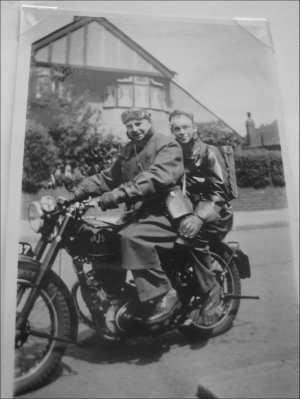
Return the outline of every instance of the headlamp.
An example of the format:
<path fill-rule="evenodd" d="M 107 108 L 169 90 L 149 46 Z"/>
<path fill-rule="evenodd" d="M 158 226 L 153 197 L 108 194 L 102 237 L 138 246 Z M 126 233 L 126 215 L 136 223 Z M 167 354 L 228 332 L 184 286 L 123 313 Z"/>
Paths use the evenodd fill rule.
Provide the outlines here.
<path fill-rule="evenodd" d="M 56 205 L 56 201 L 55 201 L 54 197 L 47 195 L 48 196 L 43 196 L 40 201 L 41 206 L 43 211 L 47 212 L 51 212 L 55 210 Z"/>
<path fill-rule="evenodd" d="M 29 205 L 28 212 L 28 217 L 29 223 L 31 227 L 34 232 L 39 233 L 43 227 L 44 225 L 44 213 L 41 206 L 39 202 L 35 201 Z"/>

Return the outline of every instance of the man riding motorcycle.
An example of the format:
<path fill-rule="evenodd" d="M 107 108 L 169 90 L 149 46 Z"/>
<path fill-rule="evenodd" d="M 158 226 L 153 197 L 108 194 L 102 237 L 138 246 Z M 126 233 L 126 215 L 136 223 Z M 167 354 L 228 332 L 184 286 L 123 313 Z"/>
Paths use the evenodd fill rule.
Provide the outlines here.
<path fill-rule="evenodd" d="M 179 234 L 185 239 L 190 240 L 196 237 L 209 241 L 221 241 L 232 228 L 233 220 L 232 207 L 228 204 L 231 198 L 229 193 L 227 172 L 223 157 L 219 149 L 212 145 L 205 144 L 196 134 L 196 128 L 193 115 L 184 111 L 176 110 L 170 114 L 169 119 L 171 131 L 181 146 L 183 151 L 186 180 L 186 188 L 188 197 L 193 205 L 193 214 L 188 215 L 182 219 L 179 228 Z M 201 292 L 206 299 L 202 308 L 202 313 L 212 311 L 219 304 L 222 292 L 221 288 L 216 279 L 214 273 L 210 272 L 210 258 L 202 256 L 201 261 L 206 267 L 200 270 L 196 270 L 197 278 Z"/>
<path fill-rule="evenodd" d="M 147 323 L 156 323 L 169 317 L 180 304 L 176 291 L 172 287 L 160 264 L 157 248 L 172 249 L 177 235 L 174 229 L 166 215 L 164 201 L 170 189 L 174 186 L 180 184 L 184 171 L 181 147 L 172 137 L 155 132 L 152 126 L 150 113 L 142 110 L 129 110 L 122 113 L 121 118 L 126 128 L 130 142 L 125 145 L 118 158 L 110 168 L 90 177 L 85 178 L 81 183 L 72 190 L 72 200 L 81 200 L 91 195 L 93 196 L 102 195 L 97 201 L 102 209 L 116 208 L 120 203 L 125 202 L 130 208 L 134 208 L 136 212 L 130 219 L 130 223 L 124 225 L 119 233 L 121 241 L 122 268 L 131 271 L 134 278 L 138 294 Z M 121 272 L 113 278 L 115 282 L 125 276 Z"/>

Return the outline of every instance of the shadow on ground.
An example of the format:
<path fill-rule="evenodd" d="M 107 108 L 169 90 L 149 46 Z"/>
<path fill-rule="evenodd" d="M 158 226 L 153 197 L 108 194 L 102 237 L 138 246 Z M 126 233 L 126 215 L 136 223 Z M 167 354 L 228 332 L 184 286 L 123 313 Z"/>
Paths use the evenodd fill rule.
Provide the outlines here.
<path fill-rule="evenodd" d="M 173 330 L 157 336 L 145 336 L 127 339 L 120 343 L 115 344 L 105 343 L 101 342 L 97 335 L 93 331 L 89 330 L 79 334 L 78 341 L 80 341 L 80 345 L 73 345 L 68 348 L 66 355 L 74 358 L 92 363 L 99 364 L 126 363 L 130 363 L 138 365 L 143 365 L 159 361 L 163 355 L 173 348 L 189 345 L 191 349 L 200 349 L 207 344 L 207 340 L 192 340 L 186 337 L 177 330 Z"/>

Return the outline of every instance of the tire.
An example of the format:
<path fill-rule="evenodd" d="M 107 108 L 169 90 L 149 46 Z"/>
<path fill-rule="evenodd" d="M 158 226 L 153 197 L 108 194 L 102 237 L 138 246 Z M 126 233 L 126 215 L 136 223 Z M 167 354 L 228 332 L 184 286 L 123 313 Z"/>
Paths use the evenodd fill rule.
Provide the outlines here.
<path fill-rule="evenodd" d="M 179 328 L 181 332 L 190 337 L 195 339 L 200 338 L 211 338 L 224 333 L 231 329 L 235 318 L 239 309 L 240 303 L 240 299 L 228 299 L 222 298 L 220 303 L 214 311 L 211 317 L 211 322 L 207 324 L 203 322 L 203 316 L 201 313 L 201 299 L 195 297 L 191 300 L 195 303 L 192 310 L 189 314 L 185 323 Z M 241 295 L 241 282 L 237 266 L 233 258 L 228 266 L 226 263 L 230 260 L 231 255 L 229 251 L 223 250 L 220 252 L 210 252 L 211 258 L 212 269 L 214 272 L 217 280 L 223 289 L 223 294 Z"/>
<path fill-rule="evenodd" d="M 74 301 L 77 313 L 79 320 L 85 324 L 89 327 L 95 330 L 96 324 L 93 320 L 89 310 L 88 309 L 82 296 L 81 289 L 79 282 L 76 282 L 72 288 L 71 293 L 72 291 L 72 296 L 74 299 Z"/>
<path fill-rule="evenodd" d="M 68 344 L 66 343 L 48 338 L 37 336 L 35 332 L 58 336 L 67 339 L 75 340 L 77 336 L 77 320 L 76 311 L 69 292 L 66 286 L 60 278 L 51 270 L 47 276 L 44 284 L 39 291 L 37 300 L 36 300 L 20 339 L 16 340 L 15 359 L 14 395 L 18 395 L 38 388 L 50 381 L 57 371 Z M 19 262 L 18 269 L 17 312 L 21 310 L 24 302 L 34 281 L 38 268 L 33 262 Z"/>

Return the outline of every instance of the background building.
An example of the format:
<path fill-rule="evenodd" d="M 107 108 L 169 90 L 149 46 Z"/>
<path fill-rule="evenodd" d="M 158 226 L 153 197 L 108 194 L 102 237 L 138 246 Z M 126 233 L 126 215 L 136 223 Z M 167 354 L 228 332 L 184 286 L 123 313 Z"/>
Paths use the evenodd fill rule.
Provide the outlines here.
<path fill-rule="evenodd" d="M 43 95 L 49 91 L 57 92 L 59 96 L 79 96 L 88 90 L 88 101 L 95 110 L 101 111 L 101 118 L 99 122 L 106 131 L 118 135 L 124 135 L 124 129 L 120 120 L 120 114 L 124 109 L 133 108 L 144 108 L 151 111 L 154 123 L 162 131 L 169 132 L 168 115 L 170 111 L 178 108 L 188 110 L 194 114 L 197 122 L 221 122 L 230 132 L 234 130 L 230 127 L 174 81 L 175 72 L 164 65 L 105 18 L 75 17 L 73 22 L 50 34 L 34 43 L 32 47 L 32 57 L 30 91 L 31 110 L 40 114 L 43 110 L 40 105 Z M 50 125 L 52 120 L 47 120 L 47 115 L 44 111 L 44 125 Z"/>
<path fill-rule="evenodd" d="M 278 124 L 276 120 L 270 124 L 266 125 L 262 125 L 257 128 L 254 121 L 251 116 L 250 112 L 247 113 L 246 128 L 246 147 L 255 148 L 261 148 L 261 147 L 269 149 L 276 149 L 281 150 L 279 133 Z"/>

